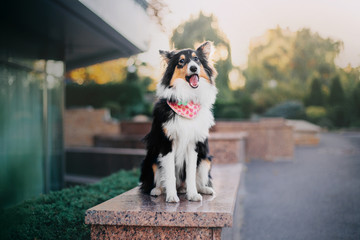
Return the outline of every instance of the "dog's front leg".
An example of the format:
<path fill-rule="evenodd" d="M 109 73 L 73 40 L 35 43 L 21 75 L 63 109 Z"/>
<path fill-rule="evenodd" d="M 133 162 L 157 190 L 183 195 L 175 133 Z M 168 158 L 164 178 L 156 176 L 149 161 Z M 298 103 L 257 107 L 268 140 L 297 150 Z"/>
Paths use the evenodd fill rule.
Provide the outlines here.
<path fill-rule="evenodd" d="M 169 202 L 179 202 L 179 199 L 177 195 L 176 187 L 175 166 L 175 156 L 174 152 L 169 152 L 168 154 L 164 156 L 159 159 L 162 167 L 164 168 L 163 171 L 164 177 L 163 175 L 164 180 L 164 184 L 166 191 L 166 201 Z"/>
<path fill-rule="evenodd" d="M 202 197 L 198 192 L 196 186 L 196 170 L 197 158 L 197 154 L 194 147 L 190 144 L 188 148 L 186 159 L 186 177 L 187 195 L 187 199 L 191 201 L 202 201 Z"/>

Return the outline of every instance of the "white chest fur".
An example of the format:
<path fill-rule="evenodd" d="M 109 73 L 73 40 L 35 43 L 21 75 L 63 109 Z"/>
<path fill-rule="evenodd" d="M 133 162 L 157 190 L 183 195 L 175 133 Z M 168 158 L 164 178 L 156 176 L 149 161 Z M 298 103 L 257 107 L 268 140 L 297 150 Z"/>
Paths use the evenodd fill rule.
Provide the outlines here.
<path fill-rule="evenodd" d="M 176 158 L 183 158 L 183 154 L 186 152 L 188 147 L 194 149 L 197 142 L 205 140 L 209 134 L 209 128 L 214 125 L 214 118 L 211 109 L 216 97 L 217 90 L 215 86 L 207 82 L 205 78 L 200 78 L 199 87 L 196 89 L 192 89 L 187 82 L 182 79 L 176 79 L 174 88 L 167 88 L 159 84 L 158 87 L 157 94 L 160 98 L 171 99 L 175 99 L 182 102 L 188 102 L 192 101 L 200 104 L 201 108 L 196 117 L 192 119 L 188 119 L 181 116 L 177 115 L 172 119 L 162 125 L 167 135 L 173 142 L 173 148 Z"/>
<path fill-rule="evenodd" d="M 197 116 L 193 119 L 188 119 L 178 115 L 175 116 L 175 118 L 167 122 L 163 125 L 168 137 L 173 141 L 173 149 L 175 153 L 175 157 L 176 165 L 182 165 L 182 161 L 184 160 L 184 155 L 187 151 L 188 147 L 195 149 L 196 143 L 200 141 L 202 142 L 208 137 L 209 133 L 209 128 L 214 125 L 214 118 L 210 109 L 205 108 L 200 110 Z"/>
<path fill-rule="evenodd" d="M 192 119 L 188 119 L 182 116 L 176 115 L 175 118 L 167 122 L 163 126 L 167 133 L 168 137 L 172 140 L 188 143 L 194 142 L 195 143 L 199 141 L 204 141 L 208 136 L 209 132 L 209 128 L 214 125 L 214 119 L 212 114 L 209 109 L 201 109 L 196 117 Z"/>

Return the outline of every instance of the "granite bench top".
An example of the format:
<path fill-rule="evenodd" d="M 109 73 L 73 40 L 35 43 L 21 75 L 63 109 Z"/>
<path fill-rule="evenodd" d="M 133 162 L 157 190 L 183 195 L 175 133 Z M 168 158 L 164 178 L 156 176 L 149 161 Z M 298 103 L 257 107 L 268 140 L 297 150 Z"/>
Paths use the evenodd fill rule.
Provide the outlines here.
<path fill-rule="evenodd" d="M 154 197 L 140 193 L 139 186 L 133 189 L 87 210 L 85 214 L 85 223 L 95 225 L 116 225 L 139 226 L 196 227 L 231 227 L 233 222 L 233 215 L 237 193 L 243 168 L 242 164 L 220 164 L 213 167 L 212 171 L 213 183 L 216 196 L 208 195 L 203 195 L 203 202 L 191 202 L 185 199 L 185 194 L 179 194 L 180 203 L 169 203 L 165 202 L 165 196 Z"/>

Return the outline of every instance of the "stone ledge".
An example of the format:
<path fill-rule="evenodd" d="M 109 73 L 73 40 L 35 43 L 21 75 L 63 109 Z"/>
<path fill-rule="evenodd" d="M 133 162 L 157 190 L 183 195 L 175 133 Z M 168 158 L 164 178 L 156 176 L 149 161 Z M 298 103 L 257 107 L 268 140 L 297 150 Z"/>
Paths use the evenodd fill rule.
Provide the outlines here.
<path fill-rule="evenodd" d="M 66 148 L 66 174 L 70 174 L 79 176 L 96 177 L 104 177 L 109 175 L 120 170 L 121 169 L 125 169 L 129 170 L 135 168 L 139 168 L 146 154 L 146 150 L 142 149 L 129 149 L 94 147 L 72 147 L 70 148 Z M 88 166 L 85 169 L 84 166 Z"/>
<path fill-rule="evenodd" d="M 145 156 L 146 154 L 146 150 L 144 149 L 123 148 L 119 148 L 99 147 L 67 147 L 66 150 L 68 152 L 80 153 L 83 152 L 94 153 L 107 154 L 111 153 L 112 154 L 133 155 L 138 155 Z"/>
<path fill-rule="evenodd" d="M 236 132 L 232 133 L 222 132 L 211 132 L 209 136 L 209 140 L 239 140 L 246 139 L 248 137 L 248 133 L 244 132 Z"/>
<path fill-rule="evenodd" d="M 209 137 L 209 141 L 210 155 L 213 155 L 213 162 L 216 164 L 220 163 L 222 164 L 239 163 L 244 163 L 247 159 L 247 153 L 248 151 L 247 146 L 247 142 L 248 134 L 245 132 L 211 132 Z"/>
<path fill-rule="evenodd" d="M 181 227 L 148 227 L 144 226 L 136 227 L 118 226 L 104 225 L 100 225 L 96 231 L 91 231 L 91 239 L 119 239 L 144 240 L 142 239 L 153 240 L 165 239 L 167 240 L 171 239 L 192 240 L 196 239 L 198 240 L 205 239 L 209 239 L 213 240 L 217 239 L 221 239 L 221 228 L 203 228 L 191 227 L 187 228 Z"/>
<path fill-rule="evenodd" d="M 212 230 L 224 227 L 231 227 L 233 222 L 233 215 L 237 193 L 243 168 L 242 164 L 224 164 L 213 166 L 212 173 L 216 196 L 203 195 L 203 202 L 191 202 L 185 199 L 185 194 L 179 194 L 180 202 L 175 204 L 165 202 L 165 196 L 153 197 L 140 193 L 138 187 L 96 206 L 86 211 L 85 218 L 85 224 L 92 224 L 92 232 L 93 236 L 104 230 L 105 228 L 120 231 L 125 226 L 148 227 L 168 227 L 165 229 L 172 229 L 185 228 L 192 229 L 196 232 L 195 228 L 200 228 L 205 231 L 207 227 Z M 115 229 L 110 226 L 117 226 Z"/>
<path fill-rule="evenodd" d="M 217 121 L 215 126 L 211 130 L 211 132 L 228 133 L 232 133 L 244 131 L 248 133 L 247 143 L 247 157 L 250 159 L 262 159 L 268 161 L 273 161 L 279 159 L 287 159 L 292 160 L 294 151 L 293 128 L 285 124 L 285 120 L 280 118 L 271 118 L 269 119 L 262 119 L 256 122 L 223 121 Z"/>

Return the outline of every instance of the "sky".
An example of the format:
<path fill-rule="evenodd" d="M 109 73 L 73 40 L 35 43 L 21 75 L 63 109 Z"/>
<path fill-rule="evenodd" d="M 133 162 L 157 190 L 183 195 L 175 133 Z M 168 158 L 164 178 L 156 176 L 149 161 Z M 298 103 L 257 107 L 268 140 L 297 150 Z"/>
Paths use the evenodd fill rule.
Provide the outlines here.
<path fill-rule="evenodd" d="M 160 33 L 154 30 L 151 39 L 149 50 L 138 57 L 142 60 L 153 63 L 159 62 L 158 49 L 170 49 L 169 42 L 172 30 L 192 16 L 197 16 L 200 11 L 206 14 L 214 14 L 218 19 L 220 29 L 223 31 L 229 40 L 231 45 L 233 64 L 245 68 L 249 51 L 249 45 L 252 38 L 261 36 L 269 29 L 275 28 L 279 26 L 282 28 L 288 28 L 292 31 L 296 31 L 304 28 L 310 28 L 313 32 L 317 32 L 324 38 L 330 38 L 343 41 L 344 47 L 340 54 L 336 60 L 336 64 L 340 67 L 345 67 L 350 63 L 353 67 L 360 66 L 360 0 L 304 0 L 300 1 L 280 0 L 232 0 L 184 0 L 180 1 L 165 1 L 168 5 L 171 13 L 166 15 L 164 23 L 167 31 Z"/>

